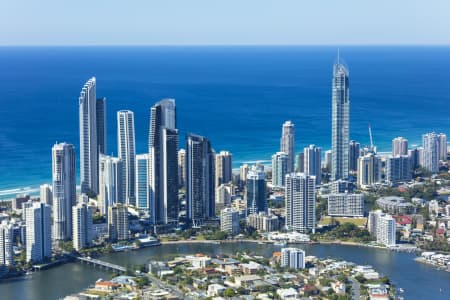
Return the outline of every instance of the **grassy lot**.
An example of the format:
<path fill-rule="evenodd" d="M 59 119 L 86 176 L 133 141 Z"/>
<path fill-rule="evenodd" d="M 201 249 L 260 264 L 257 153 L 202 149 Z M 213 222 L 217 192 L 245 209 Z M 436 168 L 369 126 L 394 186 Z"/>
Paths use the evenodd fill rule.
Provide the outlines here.
<path fill-rule="evenodd" d="M 338 224 L 351 223 L 357 225 L 355 226 L 363 227 L 365 226 L 367 222 L 367 218 L 362 217 L 356 218 L 358 217 L 351 218 L 353 217 L 336 217 L 324 216 L 326 217 L 322 217 L 319 223 L 319 225 L 323 225 L 324 226 L 332 224 L 332 220 L 334 219 L 336 221 L 340 223 Z"/>

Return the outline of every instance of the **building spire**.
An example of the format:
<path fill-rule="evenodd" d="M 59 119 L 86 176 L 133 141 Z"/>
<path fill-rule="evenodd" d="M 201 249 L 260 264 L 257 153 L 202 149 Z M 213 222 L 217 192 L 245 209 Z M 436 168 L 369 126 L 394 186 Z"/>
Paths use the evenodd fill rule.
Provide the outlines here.
<path fill-rule="evenodd" d="M 337 64 L 340 65 L 340 48 L 338 48 L 338 49 Z"/>

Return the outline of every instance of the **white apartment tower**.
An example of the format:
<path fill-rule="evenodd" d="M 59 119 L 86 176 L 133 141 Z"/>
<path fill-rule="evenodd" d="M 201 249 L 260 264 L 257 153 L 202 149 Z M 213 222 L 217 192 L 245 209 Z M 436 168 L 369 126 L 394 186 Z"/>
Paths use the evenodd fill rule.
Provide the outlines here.
<path fill-rule="evenodd" d="M 104 155 L 100 155 L 99 175 L 99 189 L 98 204 L 101 214 L 107 215 L 109 207 L 117 203 L 125 203 L 125 191 L 123 185 L 124 180 L 123 177 L 124 169 L 123 162 L 120 158 Z"/>
<path fill-rule="evenodd" d="M 427 170 L 433 174 L 439 172 L 440 146 L 440 141 L 439 136 L 435 133 L 427 133 L 422 136 L 423 140 L 422 166 Z"/>
<path fill-rule="evenodd" d="M 286 227 L 288 230 L 297 231 L 305 233 L 310 231 L 314 232 L 316 223 L 315 208 L 315 176 L 306 175 L 302 173 L 291 173 L 286 176 L 285 198 L 286 206 Z"/>
<path fill-rule="evenodd" d="M 52 185 L 46 184 L 44 184 L 40 186 L 40 202 L 42 202 L 46 204 L 51 205 L 53 204 L 53 200 Z"/>
<path fill-rule="evenodd" d="M 239 212 L 234 210 L 231 208 L 226 208 L 221 211 L 220 218 L 220 225 L 221 231 L 227 232 L 233 235 L 235 235 L 239 233 L 240 227 L 239 220 L 240 222 L 239 216 Z"/>
<path fill-rule="evenodd" d="M 377 220 L 377 235 L 376 233 L 377 242 L 386 246 L 395 246 L 396 242 L 396 221 L 389 215 L 385 215 L 383 216 L 379 216 Z"/>
<path fill-rule="evenodd" d="M 282 248 L 281 251 L 281 266 L 293 269 L 304 269 L 305 267 L 305 251 L 301 249 L 297 248 L 293 248 L 291 247 L 289 248 Z"/>
<path fill-rule="evenodd" d="M 123 162 L 124 171 L 123 178 L 123 186 L 125 193 L 125 203 L 132 206 L 136 205 L 135 193 L 136 189 L 135 187 L 136 179 L 136 168 L 135 161 L 136 157 L 135 142 L 135 138 L 134 115 L 132 111 L 126 110 L 117 111 L 118 155 Z"/>
<path fill-rule="evenodd" d="M 3 220 L 0 225 L 0 272 L 6 266 L 10 266 L 14 264 L 14 254 L 13 250 L 14 238 L 14 229 L 12 224 L 5 220 Z"/>
<path fill-rule="evenodd" d="M 232 155 L 230 152 L 226 151 L 220 151 L 215 157 L 215 183 L 217 188 L 219 185 L 228 183 L 232 181 Z"/>
<path fill-rule="evenodd" d="M 392 140 L 392 156 L 403 155 L 408 155 L 408 140 L 402 137 L 397 137 Z"/>
<path fill-rule="evenodd" d="M 116 204 L 108 208 L 108 231 L 110 241 L 127 240 L 129 237 L 129 229 L 127 208 L 121 204 Z"/>
<path fill-rule="evenodd" d="M 92 246 L 93 232 L 93 228 L 92 211 L 90 207 L 85 203 L 79 203 L 72 208 L 73 232 L 73 245 L 74 249 L 78 251 L 84 248 Z"/>
<path fill-rule="evenodd" d="M 98 162 L 99 150 L 97 130 L 97 110 L 96 87 L 96 78 L 93 77 L 87 81 L 80 92 L 79 103 L 79 111 L 80 157 L 80 174 L 81 192 L 88 194 L 98 194 Z"/>
<path fill-rule="evenodd" d="M 288 172 L 288 169 L 289 159 L 287 154 L 283 152 L 277 152 L 276 154 L 272 155 L 272 183 L 274 187 L 284 187 L 285 183 L 285 177 Z"/>
<path fill-rule="evenodd" d="M 309 147 L 304 148 L 304 173 L 307 175 L 312 175 L 316 177 L 316 185 L 320 185 L 321 183 L 321 148 L 314 145 L 310 145 Z"/>
<path fill-rule="evenodd" d="M 45 259 L 51 257 L 52 251 L 51 219 L 51 207 L 43 203 L 35 202 L 25 208 L 26 212 L 26 261 L 41 262 Z"/>

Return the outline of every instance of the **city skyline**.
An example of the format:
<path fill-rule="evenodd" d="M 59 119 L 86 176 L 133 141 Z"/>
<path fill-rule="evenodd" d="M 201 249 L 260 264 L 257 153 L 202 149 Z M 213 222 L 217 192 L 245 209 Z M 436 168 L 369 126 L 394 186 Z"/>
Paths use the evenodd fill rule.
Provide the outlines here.
<path fill-rule="evenodd" d="M 48 0 L 36 1 L 3 1 L 0 8 L 0 60 L 0 113 L 0 284 L 0 295 L 8 299 L 217 299 L 343 299 L 448 300 L 450 295 L 450 149 L 447 137 L 450 87 L 450 1 L 438 0 L 427 3 L 422 0 L 339 1 L 275 0 L 217 1 L 203 0 L 129 1 L 107 0 L 67 2 Z"/>

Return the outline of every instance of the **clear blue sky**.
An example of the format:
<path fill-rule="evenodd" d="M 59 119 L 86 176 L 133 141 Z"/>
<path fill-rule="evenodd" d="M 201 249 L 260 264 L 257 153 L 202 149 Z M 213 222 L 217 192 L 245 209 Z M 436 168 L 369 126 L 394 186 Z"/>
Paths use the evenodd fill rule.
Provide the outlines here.
<path fill-rule="evenodd" d="M 292 45 L 319 44 L 343 45 L 348 44 L 424 44 L 450 44 L 450 0 L 234 0 L 50 0 L 0 0 L 0 45 L 230 45 L 234 44 L 256 45 L 261 44 L 270 45 L 288 44 Z"/>

